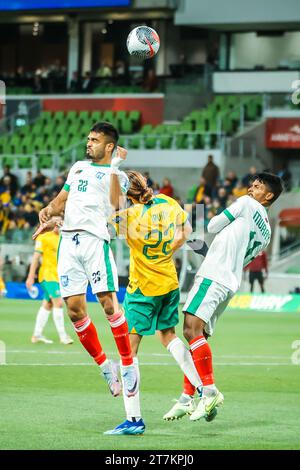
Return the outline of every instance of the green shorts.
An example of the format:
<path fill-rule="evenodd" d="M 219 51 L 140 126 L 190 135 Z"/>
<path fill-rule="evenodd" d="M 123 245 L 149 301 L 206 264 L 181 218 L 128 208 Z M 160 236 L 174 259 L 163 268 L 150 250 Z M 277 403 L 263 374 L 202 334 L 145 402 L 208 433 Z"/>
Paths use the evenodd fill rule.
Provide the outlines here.
<path fill-rule="evenodd" d="M 44 294 L 44 300 L 48 301 L 48 303 L 51 299 L 52 298 L 57 298 L 61 297 L 60 288 L 59 289 L 59 284 L 58 282 L 50 281 L 42 281 L 41 284 Z"/>
<path fill-rule="evenodd" d="M 130 334 L 131 333 L 137 333 L 142 336 L 147 335 L 154 335 L 156 330 L 162 330 L 176 326 L 179 320 L 178 315 L 178 309 L 180 296 L 178 288 L 166 294 L 158 296 L 144 296 L 138 288 L 133 294 L 126 292 L 123 306 L 124 308 Z"/>

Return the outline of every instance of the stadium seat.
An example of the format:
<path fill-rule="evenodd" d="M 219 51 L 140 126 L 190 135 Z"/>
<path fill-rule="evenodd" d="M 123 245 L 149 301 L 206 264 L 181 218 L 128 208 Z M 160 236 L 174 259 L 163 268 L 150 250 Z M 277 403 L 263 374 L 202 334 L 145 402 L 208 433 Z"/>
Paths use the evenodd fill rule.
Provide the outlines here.
<path fill-rule="evenodd" d="M 91 114 L 90 119 L 91 117 L 91 125 L 90 127 L 95 123 L 102 120 L 102 113 L 99 111 L 93 111 Z"/>

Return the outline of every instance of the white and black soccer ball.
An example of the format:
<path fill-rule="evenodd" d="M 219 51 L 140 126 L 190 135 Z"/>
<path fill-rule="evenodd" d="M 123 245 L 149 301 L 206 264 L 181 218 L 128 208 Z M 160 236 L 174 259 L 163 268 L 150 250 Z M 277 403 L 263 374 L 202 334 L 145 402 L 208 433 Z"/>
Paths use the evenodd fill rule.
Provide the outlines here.
<path fill-rule="evenodd" d="M 128 52 L 132 55 L 142 59 L 148 59 L 154 57 L 158 51 L 160 46 L 160 39 L 158 33 L 153 29 L 147 26 L 138 26 L 131 31 L 128 36 L 127 41 L 127 46 Z"/>

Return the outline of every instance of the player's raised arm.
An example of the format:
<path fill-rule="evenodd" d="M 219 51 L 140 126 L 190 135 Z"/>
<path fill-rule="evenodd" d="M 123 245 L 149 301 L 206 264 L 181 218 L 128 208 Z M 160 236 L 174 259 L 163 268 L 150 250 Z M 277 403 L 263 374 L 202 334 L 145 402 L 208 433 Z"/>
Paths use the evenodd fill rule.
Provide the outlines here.
<path fill-rule="evenodd" d="M 110 200 L 111 204 L 115 210 L 121 209 L 125 206 L 126 198 L 125 194 L 127 189 L 126 184 L 124 186 L 120 181 L 122 178 L 123 174 L 120 175 L 119 168 L 120 164 L 125 161 L 127 154 L 127 150 L 119 146 L 118 145 L 116 157 L 113 158 L 111 162 L 111 170 L 112 168 L 110 183 Z"/>
<path fill-rule="evenodd" d="M 244 207 L 245 201 L 250 196 L 242 196 L 236 201 L 227 208 L 220 214 L 212 218 L 207 227 L 208 232 L 214 234 L 218 233 L 224 228 L 232 222 L 241 215 L 243 207 Z"/>

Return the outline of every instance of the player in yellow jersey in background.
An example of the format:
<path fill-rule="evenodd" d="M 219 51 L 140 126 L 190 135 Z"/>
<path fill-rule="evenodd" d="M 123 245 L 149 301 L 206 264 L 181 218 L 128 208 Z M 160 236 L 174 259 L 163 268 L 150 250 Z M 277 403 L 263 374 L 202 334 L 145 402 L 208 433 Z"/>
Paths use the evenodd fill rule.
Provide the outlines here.
<path fill-rule="evenodd" d="M 143 175 L 135 171 L 128 171 L 130 186 L 126 195 L 134 204 L 127 209 L 119 212 L 111 219 L 117 235 L 124 235 L 130 248 L 130 268 L 129 283 L 123 305 L 128 324 L 131 346 L 135 364 L 138 372 L 138 364 L 137 353 L 143 336 L 152 335 L 157 331 L 161 342 L 173 356 L 181 368 L 200 391 L 202 384 L 193 362 L 189 351 L 184 344 L 175 334 L 175 327 L 178 323 L 179 287 L 175 265 L 172 257 L 173 253 L 183 245 L 191 231 L 191 227 L 187 219 L 187 215 L 175 200 L 162 194 L 154 196 L 151 188 L 149 188 Z M 145 428 L 140 409 L 139 391 L 134 397 L 127 397 L 123 394 L 127 418 L 125 422 L 104 434 L 118 435 L 143 434 Z"/>
<path fill-rule="evenodd" d="M 6 288 L 5 282 L 4 282 L 2 270 L 3 270 L 3 261 L 1 257 L 0 258 L 0 297 L 4 297 L 6 294 L 7 293 Z"/>
<path fill-rule="evenodd" d="M 34 253 L 26 283 L 27 290 L 30 290 L 35 282 L 35 275 L 41 260 L 42 260 L 39 270 L 38 280 L 44 292 L 44 299 L 37 315 L 34 332 L 30 342 L 35 343 L 41 342 L 49 344 L 54 342 L 46 338 L 43 334 L 44 327 L 45 327 L 52 309 L 53 309 L 53 318 L 61 343 L 67 345 L 73 343 L 73 340 L 67 335 L 64 324 L 63 303 L 60 291 L 57 270 L 57 254 L 59 243 L 59 228 L 56 226 L 53 231 L 38 236 L 35 243 Z"/>

